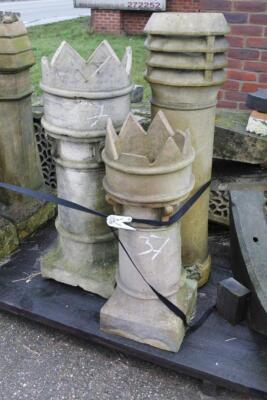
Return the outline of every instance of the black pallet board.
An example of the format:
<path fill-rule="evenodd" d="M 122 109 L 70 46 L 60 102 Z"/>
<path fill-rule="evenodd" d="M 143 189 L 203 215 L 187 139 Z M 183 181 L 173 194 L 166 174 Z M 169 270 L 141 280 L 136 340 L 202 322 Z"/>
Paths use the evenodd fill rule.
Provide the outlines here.
<path fill-rule="evenodd" d="M 6 263 L 2 263 L 0 270 L 0 309 L 14 313 L 82 338 L 168 368 L 187 375 L 238 391 L 258 393 L 267 397 L 267 338 L 249 330 L 245 324 L 233 326 L 227 322 L 214 311 L 199 329 L 186 335 L 183 343 L 178 353 L 173 353 L 161 350 L 114 335 L 110 335 L 100 331 L 99 324 L 99 310 L 106 300 L 75 287 L 65 285 L 51 280 L 43 279 L 39 273 L 40 269 L 39 258 L 42 253 L 46 251 L 56 238 L 55 228 L 50 224 L 39 231 L 23 243 L 21 247 Z M 198 301 L 197 320 L 210 305 L 214 303 L 216 296 L 216 286 L 217 282 L 229 276 L 230 270 L 219 264 L 219 258 L 215 257 L 216 261 L 209 283 L 199 290 Z"/>

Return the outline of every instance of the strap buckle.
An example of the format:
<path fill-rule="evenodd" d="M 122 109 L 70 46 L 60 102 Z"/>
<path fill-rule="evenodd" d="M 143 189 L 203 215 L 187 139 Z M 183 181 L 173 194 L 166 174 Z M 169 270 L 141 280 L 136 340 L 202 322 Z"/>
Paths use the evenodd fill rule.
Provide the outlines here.
<path fill-rule="evenodd" d="M 135 228 L 128 225 L 125 223 L 129 223 L 132 222 L 132 217 L 128 216 L 114 215 L 110 215 L 106 218 L 106 222 L 108 226 L 119 229 L 132 230 L 136 230 Z"/>

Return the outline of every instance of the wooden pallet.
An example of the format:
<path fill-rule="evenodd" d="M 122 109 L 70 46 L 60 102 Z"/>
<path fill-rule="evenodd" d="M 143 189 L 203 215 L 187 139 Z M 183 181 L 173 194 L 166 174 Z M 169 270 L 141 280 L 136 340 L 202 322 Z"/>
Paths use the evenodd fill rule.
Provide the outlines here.
<path fill-rule="evenodd" d="M 99 311 L 104 302 L 102 298 L 79 289 L 42 278 L 39 273 L 39 257 L 51 244 L 55 239 L 56 233 L 52 225 L 48 225 L 24 242 L 19 251 L 15 253 L 7 263 L 3 264 L 0 270 L 0 309 L 14 313 L 42 323 L 96 343 L 121 351 L 139 358 L 196 378 L 239 391 L 257 393 L 267 397 L 267 339 L 249 330 L 245 324 L 233 326 L 221 318 L 215 310 L 198 330 L 187 335 L 180 350 L 177 354 L 164 351 L 123 338 L 101 332 L 99 328 Z M 230 269 L 219 263 L 220 257 L 214 257 L 217 263 L 213 267 L 213 272 L 209 283 L 199 291 L 197 318 L 216 300 L 216 283 L 230 275 Z"/>

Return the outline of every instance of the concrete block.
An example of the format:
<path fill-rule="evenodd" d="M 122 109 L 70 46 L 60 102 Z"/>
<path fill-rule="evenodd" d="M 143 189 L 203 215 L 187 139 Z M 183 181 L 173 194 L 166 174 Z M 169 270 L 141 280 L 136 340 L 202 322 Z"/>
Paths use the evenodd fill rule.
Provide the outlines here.
<path fill-rule="evenodd" d="M 218 283 L 217 289 L 217 298 L 216 305 L 218 312 L 222 315 L 224 319 L 233 324 L 236 324 L 244 320 L 246 315 L 248 303 L 250 292 L 250 290 L 233 278 L 228 278 Z"/>

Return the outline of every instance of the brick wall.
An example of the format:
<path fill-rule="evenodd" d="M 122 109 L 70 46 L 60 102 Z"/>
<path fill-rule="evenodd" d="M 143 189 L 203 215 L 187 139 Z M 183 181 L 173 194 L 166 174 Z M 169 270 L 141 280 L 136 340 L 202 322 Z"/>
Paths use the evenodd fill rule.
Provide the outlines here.
<path fill-rule="evenodd" d="M 194 11 L 209 12 L 223 12 L 227 20 L 231 27 L 231 32 L 228 37 L 230 48 L 228 54 L 228 79 L 219 93 L 218 100 L 218 106 L 228 108 L 245 110 L 245 100 L 248 92 L 252 92 L 257 90 L 257 88 L 267 88 L 267 0 L 167 0 L 167 10 L 170 11 L 190 12 Z M 142 33 L 144 27 L 151 13 L 147 12 L 121 11 L 101 10 L 92 10 L 92 27 L 95 32 L 105 32 L 120 33 L 125 32 L 131 34 Z"/>
<path fill-rule="evenodd" d="M 91 29 L 96 32 L 104 32 L 115 33 L 119 34 L 123 32 L 129 34 L 138 34 L 142 33 L 145 25 L 152 12 L 119 11 L 105 10 L 92 10 L 91 19 Z M 180 11 L 190 12 L 199 11 L 200 7 L 200 0 L 167 0 L 167 11 Z"/>
<path fill-rule="evenodd" d="M 257 88 L 267 88 L 267 0 L 257 0 L 253 1 L 249 0 L 200 0 L 201 11 L 222 11 L 231 27 L 231 32 L 228 37 L 230 48 L 228 52 L 228 70 L 227 68 L 228 79 L 219 94 L 218 106 L 227 108 L 238 109 L 245 109 L 245 100 L 248 92 L 252 92 L 257 90 Z"/>
<path fill-rule="evenodd" d="M 122 11 L 122 17 L 123 31 L 128 34 L 138 34 L 142 33 L 147 22 L 151 14 L 150 12 L 138 12 L 132 11 L 126 12 L 128 11 Z"/>
<path fill-rule="evenodd" d="M 100 10 L 94 9 L 91 13 L 91 24 L 90 29 L 94 31 L 95 32 L 106 32 L 120 34 L 123 32 L 123 28 L 121 15 L 121 11 L 105 10 Z"/>
<path fill-rule="evenodd" d="M 166 6 L 167 11 L 176 12 L 174 11 L 187 12 L 196 12 L 200 11 L 200 0 L 165 0 L 167 1 Z"/>

